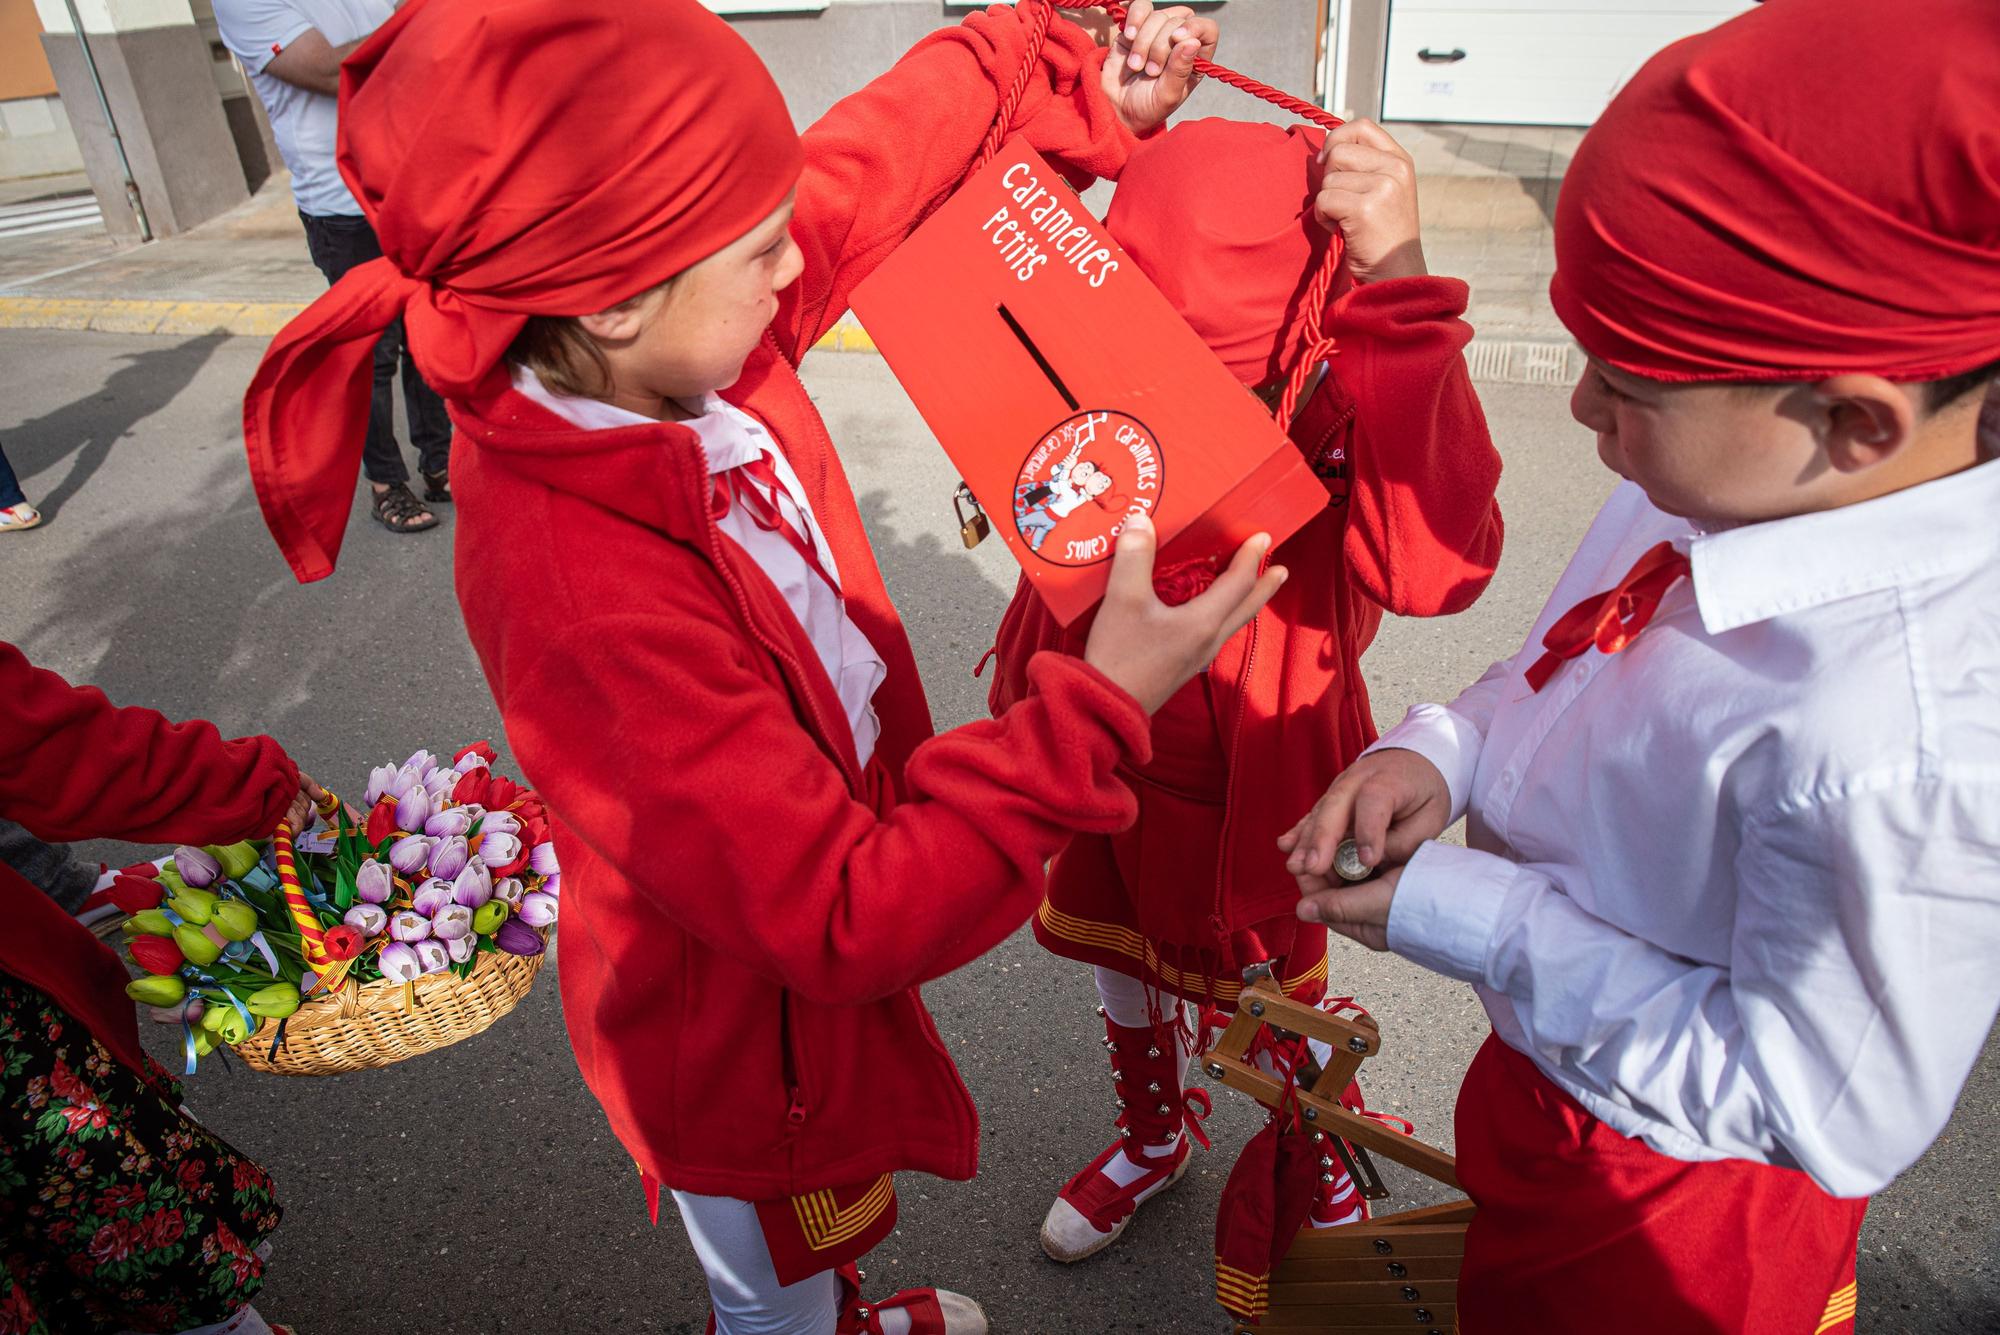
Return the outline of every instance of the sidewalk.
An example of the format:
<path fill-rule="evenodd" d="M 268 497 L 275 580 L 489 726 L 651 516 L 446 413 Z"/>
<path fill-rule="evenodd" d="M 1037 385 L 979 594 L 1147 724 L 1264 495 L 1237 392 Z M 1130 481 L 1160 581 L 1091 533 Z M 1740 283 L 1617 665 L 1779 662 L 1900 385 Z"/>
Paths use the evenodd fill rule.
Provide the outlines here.
<path fill-rule="evenodd" d="M 269 337 L 326 288 L 311 259 L 282 173 L 243 206 L 187 234 L 143 246 L 117 247 L 99 232 L 83 232 L 0 240 L 0 328 L 71 329 L 181 336 L 221 333 Z M 1557 187 L 1581 132 L 1540 127 L 1462 127 L 1404 124 L 1390 129 L 1409 147 L 1419 169 L 1426 252 L 1433 271 L 1467 278 L 1474 288 L 1469 319 L 1478 334 L 1467 354 L 1476 380 L 1521 383 L 1568 383 L 1579 361 L 1547 304 L 1546 289 L 1554 265 L 1550 219 Z M 865 330 L 846 321 L 819 345 L 846 351 L 874 351 Z"/>

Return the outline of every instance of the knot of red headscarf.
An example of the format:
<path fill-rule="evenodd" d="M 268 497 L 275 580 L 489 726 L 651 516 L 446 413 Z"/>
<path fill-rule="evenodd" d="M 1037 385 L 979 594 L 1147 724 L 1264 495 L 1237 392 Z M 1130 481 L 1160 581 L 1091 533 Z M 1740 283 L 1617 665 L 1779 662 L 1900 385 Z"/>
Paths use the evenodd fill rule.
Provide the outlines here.
<path fill-rule="evenodd" d="M 653 287 L 740 237 L 779 206 L 799 179 L 803 153 L 781 96 L 748 44 L 697 0 L 562 0 L 412 0 L 348 59 L 342 70 L 339 129 L 341 171 L 380 240 L 385 257 L 352 270 L 281 332 L 266 354 L 245 397 L 244 426 L 252 477 L 268 524 L 299 580 L 319 579 L 332 571 L 347 521 L 368 418 L 374 343 L 399 316 L 425 378 L 449 400 L 490 393 L 507 349 L 530 315 L 575 316 L 601 310 Z"/>
<path fill-rule="evenodd" d="M 1555 221 L 1557 269 L 1550 292 L 1557 313 L 1587 352 L 1629 372 L 1664 381 L 1812 379 L 1851 371 L 1928 381 L 2000 361 L 2000 23 L 1992 0 L 1817 0 L 1768 4 L 1666 49 L 1639 71 L 1586 136 L 1564 179 Z"/>
<path fill-rule="evenodd" d="M 1594 646 L 1606 655 L 1619 653 L 1630 645 L 1651 621 L 1666 590 L 1691 570 L 1690 559 L 1667 542 L 1661 542 L 1643 554 L 1615 587 L 1578 603 L 1553 624 L 1543 637 L 1545 652 L 1524 674 L 1532 690 L 1539 692 L 1564 662 L 1576 658 Z"/>
<path fill-rule="evenodd" d="M 1212 119 L 1183 122 L 1137 146 L 1120 175 L 1105 221 L 1111 234 L 1239 380 L 1253 389 L 1279 380 L 1315 349 L 1307 298 L 1329 248 L 1342 243 L 1317 221 L 1313 207 L 1325 134 L 1319 128 Z"/>

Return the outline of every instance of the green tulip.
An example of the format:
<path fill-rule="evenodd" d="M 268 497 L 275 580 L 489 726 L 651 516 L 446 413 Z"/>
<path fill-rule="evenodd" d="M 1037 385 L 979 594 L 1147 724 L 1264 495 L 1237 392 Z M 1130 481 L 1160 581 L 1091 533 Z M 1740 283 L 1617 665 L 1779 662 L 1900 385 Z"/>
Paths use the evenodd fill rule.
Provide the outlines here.
<path fill-rule="evenodd" d="M 217 859 L 226 877 L 236 879 L 248 874 L 259 862 L 259 853 L 255 846 L 247 841 L 224 846 L 206 846 L 205 851 Z"/>
<path fill-rule="evenodd" d="M 214 999 L 207 1002 L 198 1022 L 199 1027 L 211 1033 L 217 1032 L 224 1019 L 225 1015 L 233 1013 L 233 1009 L 224 999 Z"/>
<path fill-rule="evenodd" d="M 498 899 L 492 899 L 475 910 L 473 917 L 473 929 L 479 935 L 492 936 L 506 920 L 509 914 L 509 907 Z"/>
<path fill-rule="evenodd" d="M 232 1046 L 244 1042 L 253 1032 L 252 1026 L 234 1006 L 218 1004 L 212 1009 L 221 1014 L 221 1019 L 212 1032 L 220 1043 Z"/>
<path fill-rule="evenodd" d="M 219 958 L 222 948 L 197 927 L 184 923 L 174 927 L 172 933 L 173 939 L 189 962 L 202 966 L 212 964 Z"/>
<path fill-rule="evenodd" d="M 168 888 L 172 892 L 181 892 L 189 889 L 170 860 L 161 864 L 155 878 Z"/>
<path fill-rule="evenodd" d="M 192 1039 L 197 1056 L 206 1056 L 212 1053 L 217 1045 L 216 1036 L 211 1032 L 202 1028 L 198 1028 L 193 1032 Z"/>
<path fill-rule="evenodd" d="M 298 1009 L 301 1003 L 300 993 L 295 985 L 285 982 L 277 982 L 261 988 L 245 999 L 246 1006 L 253 1014 L 262 1017 L 280 1019 L 290 1016 Z"/>
<path fill-rule="evenodd" d="M 246 941 L 260 928 L 257 913 L 251 905 L 241 900 L 227 899 L 216 904 L 211 917 L 211 922 L 224 937 L 231 941 Z"/>
<path fill-rule="evenodd" d="M 132 935 L 168 936 L 172 934 L 173 924 L 163 911 L 156 909 L 142 911 L 133 915 L 122 924 L 123 930 Z"/>
<path fill-rule="evenodd" d="M 149 975 L 130 981 L 126 986 L 126 994 L 135 1001 L 162 1007 L 176 1005 L 185 998 L 186 985 L 179 977 L 167 975 Z"/>
<path fill-rule="evenodd" d="M 189 923 L 200 925 L 209 922 L 218 902 L 217 896 L 209 891 L 182 886 L 169 898 L 167 906 Z"/>

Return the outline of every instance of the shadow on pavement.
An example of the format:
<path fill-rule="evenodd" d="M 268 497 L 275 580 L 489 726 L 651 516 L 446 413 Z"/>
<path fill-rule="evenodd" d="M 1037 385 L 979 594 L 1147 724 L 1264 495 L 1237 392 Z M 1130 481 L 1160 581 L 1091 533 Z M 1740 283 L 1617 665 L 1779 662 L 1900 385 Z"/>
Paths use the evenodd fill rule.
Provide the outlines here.
<path fill-rule="evenodd" d="M 26 422 L 10 432 L 7 441 L 10 459 L 24 481 L 68 461 L 69 471 L 55 487 L 30 495 L 45 518 L 53 519 L 110 457 L 116 445 L 185 390 L 227 335 L 217 331 L 182 342 L 126 355 L 96 392 Z"/>

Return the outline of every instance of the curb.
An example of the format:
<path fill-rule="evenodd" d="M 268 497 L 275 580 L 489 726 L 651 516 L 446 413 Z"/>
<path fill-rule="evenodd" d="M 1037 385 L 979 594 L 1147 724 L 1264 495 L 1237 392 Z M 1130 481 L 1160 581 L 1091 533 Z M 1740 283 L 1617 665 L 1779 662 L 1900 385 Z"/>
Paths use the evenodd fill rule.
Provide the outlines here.
<path fill-rule="evenodd" d="M 0 295 L 0 329 L 78 330 L 110 333 L 195 336 L 220 332 L 232 336 L 266 337 L 273 336 L 305 308 L 305 303 L 267 302 L 225 302 L 85 298 L 45 298 Z M 875 354 L 875 342 L 858 326 L 844 322 L 819 340 L 815 349 Z"/>
<path fill-rule="evenodd" d="M 304 308 L 304 303 L 268 302 L 222 302 L 86 298 L 46 298 L 0 295 L 0 329 L 82 330 L 126 334 L 197 336 L 219 332 L 235 336 L 270 337 Z M 1581 372 L 1581 355 L 1568 341 L 1475 337 L 1465 352 L 1472 380 L 1485 383 L 1567 385 Z M 878 354 L 874 341 L 861 326 L 845 320 L 817 341 L 816 350 Z"/>

